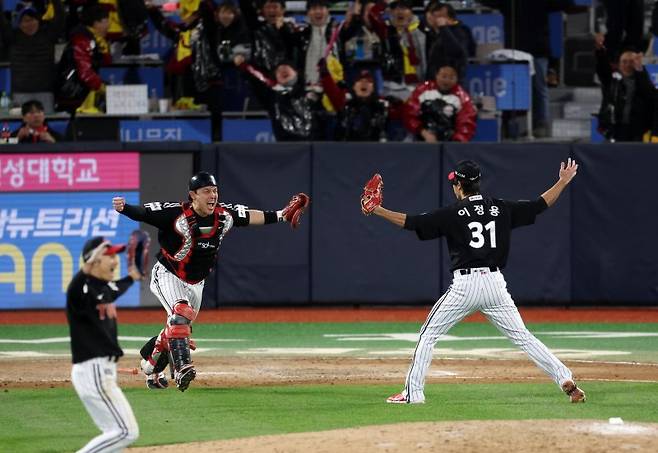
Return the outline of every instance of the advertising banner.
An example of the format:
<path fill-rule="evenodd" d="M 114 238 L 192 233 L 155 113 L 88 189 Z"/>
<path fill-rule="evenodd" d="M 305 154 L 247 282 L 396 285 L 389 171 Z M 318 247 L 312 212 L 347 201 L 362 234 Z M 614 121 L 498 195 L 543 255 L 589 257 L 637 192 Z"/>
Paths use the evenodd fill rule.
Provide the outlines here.
<path fill-rule="evenodd" d="M 199 119 L 187 119 L 173 119 L 153 120 L 124 120 L 120 121 L 120 133 L 121 141 L 126 142 L 172 141 L 198 141 L 202 143 L 211 143 L 211 126 L 209 118 Z"/>
<path fill-rule="evenodd" d="M 102 236 L 114 243 L 125 243 L 133 229 L 139 225 L 113 210 L 111 200 L 115 192 L 125 196 L 128 203 L 139 204 L 139 153 L 81 153 L 5 154 L 0 156 L 0 309 L 51 308 L 64 308 L 67 287 L 72 277 L 80 268 L 80 256 L 83 245 L 91 237 Z M 139 289 L 136 285 L 117 301 L 122 306 L 139 306 Z M 122 255 L 115 273 L 117 278 L 126 274 L 125 259 Z"/>

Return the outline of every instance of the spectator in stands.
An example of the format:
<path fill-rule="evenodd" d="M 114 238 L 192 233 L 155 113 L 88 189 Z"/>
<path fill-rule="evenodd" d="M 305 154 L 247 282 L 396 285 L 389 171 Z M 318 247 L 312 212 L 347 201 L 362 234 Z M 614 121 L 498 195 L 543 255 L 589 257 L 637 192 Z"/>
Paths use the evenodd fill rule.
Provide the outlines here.
<path fill-rule="evenodd" d="M 439 67 L 445 64 L 453 65 L 458 71 L 460 83 L 464 80 L 468 58 L 475 57 L 476 45 L 469 27 L 458 20 L 454 8 L 448 3 L 433 0 L 425 7 L 425 20 L 420 29 L 426 34 L 426 57 L 428 62 L 425 80 L 431 80 Z"/>
<path fill-rule="evenodd" d="M 446 141 L 469 142 L 475 134 L 477 113 L 469 95 L 458 83 L 458 76 L 457 71 L 454 67 L 445 65 L 439 68 L 436 73 L 434 80 L 424 82 L 416 88 L 406 103 L 403 115 L 403 122 L 408 131 L 418 140 L 433 143 Z"/>
<path fill-rule="evenodd" d="M 603 97 L 599 117 L 599 131 L 610 141 L 642 141 L 644 134 L 652 129 L 658 120 L 658 111 L 657 92 L 647 72 L 642 63 L 642 53 L 631 50 L 626 50 L 621 53 L 617 63 L 618 69 L 614 71 L 611 67 L 602 35 L 596 35 L 596 67 L 601 86 Z M 654 130 L 653 136 L 658 130 Z"/>
<path fill-rule="evenodd" d="M 253 0 L 240 0 L 239 4 L 248 28 L 252 34 L 252 48 L 251 61 L 254 66 L 268 77 L 273 77 L 276 64 L 283 60 L 294 60 L 294 37 L 295 27 L 293 23 L 285 20 L 285 0 L 265 0 L 258 12 L 253 4 Z M 259 19 L 259 13 L 263 18 Z"/>
<path fill-rule="evenodd" d="M 50 128 L 45 120 L 44 106 L 39 100 L 31 100 L 22 104 L 21 108 L 23 119 L 23 123 L 17 130 L 12 133 L 12 137 L 17 137 L 19 143 L 53 143 L 61 141 L 61 136 Z"/>
<path fill-rule="evenodd" d="M 14 103 L 20 104 L 32 99 L 40 100 L 48 113 L 53 112 L 54 102 L 55 71 L 54 50 L 55 44 L 64 31 L 65 17 L 61 0 L 53 0 L 53 10 L 54 14 L 51 20 L 45 21 L 41 20 L 42 14 L 33 7 L 31 3 L 18 3 L 16 7 L 16 28 L 12 29 L 4 14 L 0 14 L 0 27 L 3 41 L 9 46 L 9 58 L 11 70 L 11 90 Z"/>
<path fill-rule="evenodd" d="M 296 66 L 303 70 L 304 83 L 309 84 L 319 84 L 318 64 L 319 60 L 325 57 L 325 53 L 333 53 L 335 57 L 338 57 L 338 25 L 330 15 L 327 0 L 307 0 L 306 4 L 307 22 L 304 26 L 300 27 L 294 35 L 296 50 Z M 332 49 L 326 49 L 331 44 Z"/>
<path fill-rule="evenodd" d="M 250 50 L 250 38 L 239 9 L 236 4 L 229 1 L 221 2 L 216 8 L 212 0 L 204 0 L 200 6 L 202 22 L 195 30 L 195 37 L 193 37 L 193 57 L 192 70 L 199 101 L 205 103 L 211 113 L 212 133 L 212 141 L 222 141 L 222 118 L 223 104 L 222 99 L 226 94 L 224 88 L 224 79 L 229 71 L 237 71 L 232 59 L 239 54 L 248 57 Z"/>
<path fill-rule="evenodd" d="M 290 60 L 282 60 L 274 66 L 275 80 L 271 79 L 251 65 L 246 63 L 243 55 L 237 55 L 234 60 L 235 65 L 248 74 L 255 82 L 254 87 L 259 100 L 267 109 L 272 125 L 273 132 L 277 141 L 304 141 L 315 140 L 323 135 L 320 122 L 318 120 L 318 114 L 324 111 L 321 102 L 321 94 L 313 90 L 307 90 Z"/>
<path fill-rule="evenodd" d="M 639 50 L 643 49 L 647 46 L 644 42 L 644 0 L 602 0 L 606 13 L 606 27 L 605 44 L 610 62 L 616 62 L 620 57 L 620 50 L 629 48 Z"/>
<path fill-rule="evenodd" d="M 574 0 L 546 0 L 518 1 L 512 2 L 508 0 L 478 0 L 482 4 L 500 10 L 504 17 L 505 25 L 505 44 L 507 48 L 520 50 L 531 54 L 534 58 L 534 65 L 535 73 L 532 79 L 532 98 L 533 132 L 534 136 L 540 138 L 548 136 L 548 130 L 550 117 L 547 79 L 549 51 L 549 13 L 556 11 L 562 11 L 574 8 Z"/>
<path fill-rule="evenodd" d="M 418 83 L 423 80 L 426 69 L 425 50 L 425 35 L 418 28 L 419 23 L 412 11 L 411 0 L 395 0 L 388 5 L 390 9 L 390 21 L 383 20 L 383 13 L 386 7 L 385 1 L 380 0 L 371 11 L 374 27 L 382 43 L 384 59 L 382 66 L 384 80 L 382 94 L 386 97 L 392 97 L 405 101 Z"/>
<path fill-rule="evenodd" d="M 319 64 L 319 70 L 322 86 L 337 113 L 337 123 L 334 140 L 339 141 L 386 141 L 386 131 L 388 116 L 388 103 L 376 93 L 373 74 L 364 68 L 354 79 L 351 90 L 341 89 L 328 71 L 325 60 L 321 60 Z"/>
<path fill-rule="evenodd" d="M 57 70 L 56 95 L 56 109 L 72 112 L 78 110 L 85 113 L 99 113 L 105 91 L 105 84 L 100 75 L 100 67 L 111 64 L 111 58 L 109 45 L 105 38 L 109 27 L 108 12 L 98 5 L 84 7 L 81 17 L 82 23 L 72 31 L 69 43 L 64 51 Z"/>
<path fill-rule="evenodd" d="M 381 65 L 383 56 L 382 49 L 382 42 L 374 27 L 375 18 L 371 13 L 375 5 L 375 0 L 356 0 L 348 10 L 344 23 L 340 31 L 340 41 L 342 45 L 341 60 L 346 71 L 348 80 L 352 80 L 351 74 L 357 75 L 365 69 L 381 77 Z"/>
<path fill-rule="evenodd" d="M 147 33 L 148 12 L 144 0 L 70 0 L 71 6 L 69 13 L 69 27 L 80 22 L 77 11 L 80 7 L 96 5 L 102 6 L 109 13 L 109 27 L 107 37 L 111 47 L 113 56 L 128 55 L 139 55 L 141 51 L 141 40 Z"/>
<path fill-rule="evenodd" d="M 165 17 L 162 13 L 158 5 L 151 0 L 147 0 L 146 4 L 149 16 L 157 30 L 174 43 L 172 50 L 165 67 L 166 81 L 171 90 L 175 102 L 174 107 L 183 110 L 191 110 L 199 108 L 194 101 L 197 94 L 191 68 L 193 56 L 192 51 L 192 30 L 198 25 L 201 15 L 199 11 L 200 0 L 184 0 L 179 3 L 179 14 L 181 22 L 176 22 Z"/>

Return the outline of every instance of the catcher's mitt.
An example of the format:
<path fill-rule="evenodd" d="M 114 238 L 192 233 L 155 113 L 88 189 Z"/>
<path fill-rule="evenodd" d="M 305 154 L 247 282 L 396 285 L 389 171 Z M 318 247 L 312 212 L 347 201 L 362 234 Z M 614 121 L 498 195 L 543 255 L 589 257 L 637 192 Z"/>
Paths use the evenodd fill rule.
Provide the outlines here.
<path fill-rule="evenodd" d="M 299 225 L 300 219 L 305 210 L 310 203 L 310 197 L 304 193 L 298 193 L 292 197 L 287 206 L 282 210 L 281 215 L 289 223 L 294 230 Z"/>
<path fill-rule="evenodd" d="M 142 275 L 146 275 L 149 258 L 150 237 L 147 232 L 140 230 L 134 230 L 131 234 L 127 246 L 127 252 L 128 268 L 134 266 Z"/>
<path fill-rule="evenodd" d="M 376 207 L 381 205 L 383 201 L 383 181 L 380 174 L 376 173 L 365 185 L 361 198 L 361 209 L 364 215 L 368 215 L 372 214 Z"/>

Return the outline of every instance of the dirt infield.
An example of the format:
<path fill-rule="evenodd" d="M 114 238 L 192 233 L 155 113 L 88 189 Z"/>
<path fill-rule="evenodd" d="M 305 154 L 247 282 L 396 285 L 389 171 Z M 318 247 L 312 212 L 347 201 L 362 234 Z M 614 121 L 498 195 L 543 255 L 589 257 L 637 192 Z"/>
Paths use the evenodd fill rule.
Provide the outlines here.
<path fill-rule="evenodd" d="M 340 383 L 346 384 L 391 383 L 402 384 L 409 364 L 409 359 L 334 357 L 330 358 L 286 357 L 194 357 L 199 377 L 194 381 L 194 386 L 219 387 Z M 475 359 L 471 360 L 438 358 L 433 361 L 428 377 L 428 383 L 511 382 L 549 382 L 548 378 L 529 361 Z M 14 357 L 10 360 L 2 360 L 2 369 L 0 373 L 0 388 L 32 388 L 69 386 L 71 365 L 68 358 L 24 359 Z M 589 380 L 640 381 L 655 381 L 658 371 L 658 364 L 587 362 L 570 362 L 566 364 L 573 370 L 577 379 Z M 121 373 L 119 379 L 121 387 L 144 387 L 144 376 Z M 133 368 L 137 363 L 137 357 L 123 357 L 118 366 L 124 369 Z M 43 372 L 44 368 L 50 371 L 46 377 Z"/>

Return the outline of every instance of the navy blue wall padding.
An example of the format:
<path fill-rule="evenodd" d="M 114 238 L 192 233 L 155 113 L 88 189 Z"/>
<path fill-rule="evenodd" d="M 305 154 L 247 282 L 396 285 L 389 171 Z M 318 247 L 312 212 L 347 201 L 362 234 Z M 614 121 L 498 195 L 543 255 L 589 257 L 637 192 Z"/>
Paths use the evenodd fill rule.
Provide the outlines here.
<path fill-rule="evenodd" d="M 573 259 L 573 301 L 630 302 L 656 302 L 658 298 L 658 267 L 656 237 L 658 218 L 658 209 L 656 205 L 658 156 L 656 145 L 618 145 L 574 145 L 573 154 L 582 166 L 573 187 L 573 212 L 574 232 L 572 253 Z"/>
<path fill-rule="evenodd" d="M 397 302 L 434 301 L 439 296 L 439 241 L 422 242 L 417 239 L 415 233 L 401 229 L 378 217 L 361 215 L 360 196 L 364 185 L 374 173 L 379 172 L 384 179 L 384 206 L 396 211 L 416 213 L 435 208 L 439 202 L 439 145 L 379 144 L 335 144 L 314 144 L 313 170 L 312 269 L 312 301 L 325 302 L 355 302 L 364 301 Z"/>
<path fill-rule="evenodd" d="M 570 299 L 571 287 L 571 253 L 570 189 L 568 187 L 555 205 L 538 216 L 535 225 L 518 228 L 512 231 L 510 254 L 504 274 L 511 294 L 515 300 L 534 301 L 565 301 Z M 487 196 L 511 200 L 536 199 L 557 181 L 560 162 L 568 160 L 570 149 L 569 145 L 533 144 L 518 146 L 448 144 L 444 146 L 443 164 L 446 175 L 459 160 L 473 159 L 481 166 L 482 176 L 481 191 Z M 442 175 L 443 204 L 448 204 L 454 200 L 454 194 L 446 176 Z M 447 288 L 453 278 L 449 270 L 449 256 L 443 238 L 445 255 L 442 288 Z"/>
<path fill-rule="evenodd" d="M 217 271 L 219 304 L 228 303 L 256 304 L 270 302 L 308 302 L 310 298 L 309 275 L 309 246 L 312 208 L 302 219 L 300 227 L 293 231 L 288 224 L 276 224 L 232 229 L 225 238 L 220 249 Z M 310 159 L 311 155 L 308 144 L 281 144 L 265 146 L 243 145 L 218 145 L 219 156 L 217 173 L 220 195 L 220 201 L 243 204 L 258 210 L 277 210 L 285 207 L 291 196 L 299 192 L 310 193 L 311 185 Z"/>

